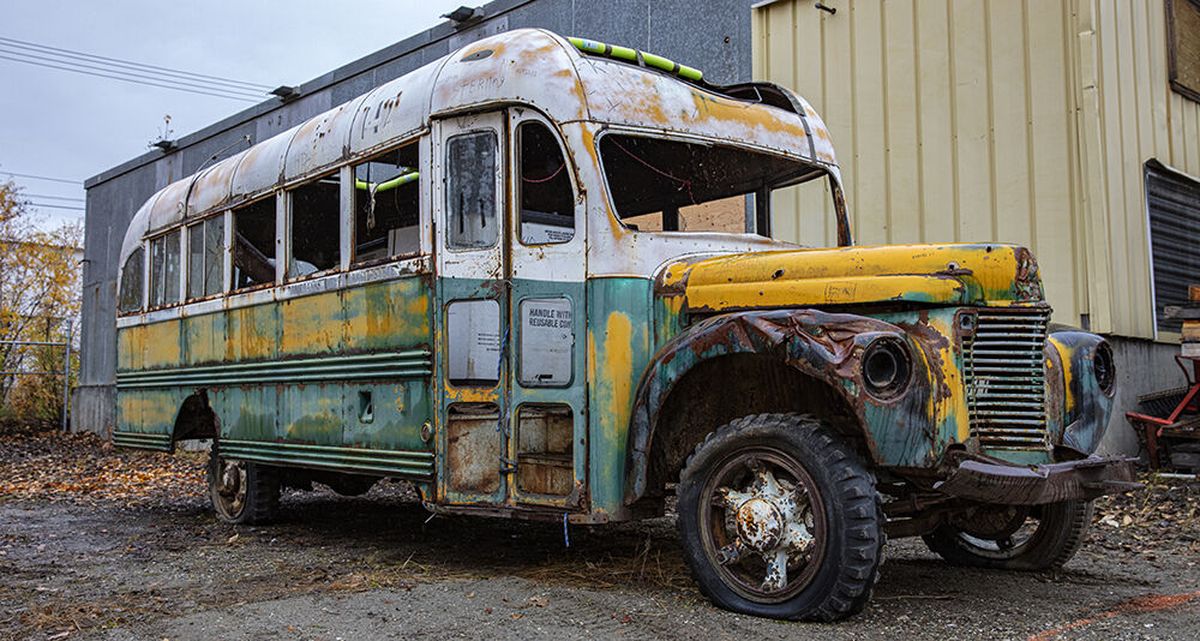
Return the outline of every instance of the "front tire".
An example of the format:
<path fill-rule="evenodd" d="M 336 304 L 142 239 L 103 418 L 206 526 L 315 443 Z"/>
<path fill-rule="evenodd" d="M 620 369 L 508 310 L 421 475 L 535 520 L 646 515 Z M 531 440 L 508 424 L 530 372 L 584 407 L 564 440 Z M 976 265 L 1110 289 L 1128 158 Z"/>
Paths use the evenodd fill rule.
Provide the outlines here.
<path fill-rule="evenodd" d="M 262 524 L 274 520 L 278 512 L 280 492 L 280 477 L 276 470 L 259 464 L 225 459 L 214 448 L 210 455 L 207 477 L 210 501 L 219 520 L 235 524 Z"/>
<path fill-rule="evenodd" d="M 1005 506 L 985 506 L 970 517 L 954 519 L 922 537 L 928 547 L 948 562 L 957 565 L 1007 570 L 1034 571 L 1060 567 L 1072 558 L 1084 542 L 1093 514 L 1092 501 L 1066 501 L 1047 505 L 1027 507 Z"/>
<path fill-rule="evenodd" d="M 678 482 L 678 525 L 686 560 L 702 592 L 720 607 L 742 613 L 779 619 L 832 621 L 852 616 L 865 608 L 877 577 L 884 543 L 882 510 L 873 476 L 850 448 L 812 416 L 792 414 L 761 414 L 739 418 L 712 432 L 690 457 Z"/>

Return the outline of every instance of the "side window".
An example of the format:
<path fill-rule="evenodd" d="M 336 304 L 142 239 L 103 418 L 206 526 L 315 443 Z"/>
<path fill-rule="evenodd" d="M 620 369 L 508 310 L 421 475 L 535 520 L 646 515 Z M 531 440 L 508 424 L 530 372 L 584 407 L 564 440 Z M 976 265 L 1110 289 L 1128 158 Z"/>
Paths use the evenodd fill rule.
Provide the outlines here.
<path fill-rule="evenodd" d="M 193 299 L 220 293 L 224 288 L 223 280 L 224 254 L 224 216 L 219 215 L 188 227 L 189 241 L 188 298 Z"/>
<path fill-rule="evenodd" d="M 177 303 L 180 299 L 180 274 L 181 230 L 176 230 L 151 240 L 151 273 L 150 277 L 151 293 L 150 307 L 157 307 Z"/>
<path fill-rule="evenodd" d="M 545 124 L 535 121 L 521 123 L 517 130 L 517 146 L 519 159 L 520 177 L 517 187 L 519 191 L 521 242 L 525 244 L 541 244 L 569 242 L 575 234 L 574 199 L 566 160 L 556 137 Z"/>
<path fill-rule="evenodd" d="M 354 167 L 354 252 L 351 263 L 365 263 L 396 256 L 414 255 L 420 252 L 420 205 L 419 200 L 418 145 L 413 143 Z"/>
<path fill-rule="evenodd" d="M 488 131 L 461 135 L 450 139 L 447 148 L 447 183 L 446 187 L 448 219 L 445 224 L 448 230 L 448 246 L 454 248 L 480 248 L 493 246 L 498 238 L 496 205 L 497 137 L 494 132 Z"/>
<path fill-rule="evenodd" d="M 118 306 L 120 312 L 126 313 L 139 311 L 142 305 L 144 266 L 144 250 L 139 246 L 127 258 L 122 270 Z"/>
<path fill-rule="evenodd" d="M 340 178 L 337 173 L 289 191 L 290 203 L 290 252 L 287 273 L 289 279 L 337 267 L 340 263 Z"/>
<path fill-rule="evenodd" d="M 266 283 L 273 283 L 275 279 L 276 215 L 276 198 L 270 197 L 233 210 L 234 239 L 233 246 L 234 269 L 233 278 L 233 288 L 240 289 Z"/>

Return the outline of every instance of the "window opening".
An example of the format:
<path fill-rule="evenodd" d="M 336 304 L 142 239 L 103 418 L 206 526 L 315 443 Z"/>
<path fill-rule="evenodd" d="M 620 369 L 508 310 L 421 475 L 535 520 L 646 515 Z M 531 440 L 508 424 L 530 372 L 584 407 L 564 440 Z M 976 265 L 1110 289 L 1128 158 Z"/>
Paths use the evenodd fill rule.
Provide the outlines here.
<path fill-rule="evenodd" d="M 556 137 L 548 127 L 538 121 L 526 121 L 517 128 L 520 175 L 518 184 L 520 208 L 521 242 L 527 244 L 561 243 L 570 241 L 575 234 L 574 197 L 566 160 Z"/>
<path fill-rule="evenodd" d="M 611 134 L 601 138 L 600 147 L 608 188 L 619 217 L 627 227 L 644 231 L 701 231 L 742 233 L 752 231 L 767 236 L 768 211 L 770 191 L 826 175 L 821 167 L 774 155 L 720 144 L 687 142 L 631 135 Z"/>
<path fill-rule="evenodd" d="M 355 237 L 353 263 L 369 262 L 396 256 L 414 255 L 420 253 L 420 192 L 418 164 L 419 160 L 418 145 L 413 143 L 354 167 L 354 187 Z"/>
<path fill-rule="evenodd" d="M 340 264 L 340 175 L 334 174 L 290 190 L 290 230 L 291 240 L 287 274 L 290 279 L 335 268 Z"/>
<path fill-rule="evenodd" d="M 572 409 L 565 405 L 525 405 L 519 408 L 517 426 L 517 480 L 518 490 L 523 493 L 557 496 L 567 496 L 574 488 L 573 448 L 574 420 Z"/>
<path fill-rule="evenodd" d="M 267 283 L 273 283 L 275 279 L 276 219 L 276 198 L 271 197 L 233 210 L 234 236 L 234 269 L 233 280 L 235 290 Z"/>

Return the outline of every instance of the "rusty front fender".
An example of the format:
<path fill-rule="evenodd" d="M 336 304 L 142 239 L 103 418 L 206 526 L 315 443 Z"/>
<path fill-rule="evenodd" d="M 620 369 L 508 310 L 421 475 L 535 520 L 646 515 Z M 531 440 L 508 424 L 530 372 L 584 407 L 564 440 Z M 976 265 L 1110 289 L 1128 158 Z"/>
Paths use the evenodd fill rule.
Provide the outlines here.
<path fill-rule="evenodd" d="M 900 327 L 877 319 L 847 314 L 834 314 L 813 310 L 766 310 L 723 314 L 697 323 L 665 345 L 654 357 L 639 384 L 628 434 L 625 488 L 625 504 L 632 504 L 647 494 L 652 458 L 664 454 L 651 452 L 664 407 L 680 381 L 698 365 L 715 359 L 741 354 L 764 356 L 783 363 L 827 387 L 849 408 L 870 460 L 881 465 L 917 461 L 922 465 L 934 463 L 934 431 L 924 427 L 927 421 L 920 420 L 930 404 L 930 372 L 921 347 Z M 911 380 L 905 392 L 883 401 L 864 392 L 860 363 L 865 348 L 883 336 L 901 340 L 911 353 Z"/>

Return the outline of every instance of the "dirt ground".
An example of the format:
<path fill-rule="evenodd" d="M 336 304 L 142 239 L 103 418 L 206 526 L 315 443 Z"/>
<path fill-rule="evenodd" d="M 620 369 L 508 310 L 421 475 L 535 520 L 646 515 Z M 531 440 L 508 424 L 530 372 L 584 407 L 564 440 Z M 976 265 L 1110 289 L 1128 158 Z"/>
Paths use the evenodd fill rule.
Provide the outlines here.
<path fill-rule="evenodd" d="M 953 568 L 943 563 L 917 540 L 892 541 L 872 603 L 862 615 L 834 625 L 782 623 L 717 610 L 698 594 L 684 568 L 671 519 L 591 528 L 572 526 L 567 545 L 561 525 L 428 516 L 404 484 L 381 484 L 364 497 L 347 499 L 326 491 L 285 495 L 281 524 L 259 528 L 229 526 L 215 521 L 204 497 L 204 454 L 165 455 L 116 451 L 96 438 L 12 430 L 0 435 L 0 639 L 345 640 L 402 638 L 573 639 L 595 638 L 732 639 L 1181 639 L 1200 639 L 1200 485 L 1155 485 L 1135 496 L 1100 500 L 1092 537 L 1077 557 L 1060 572 L 1023 574 Z"/>

